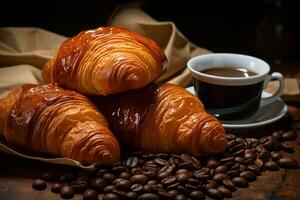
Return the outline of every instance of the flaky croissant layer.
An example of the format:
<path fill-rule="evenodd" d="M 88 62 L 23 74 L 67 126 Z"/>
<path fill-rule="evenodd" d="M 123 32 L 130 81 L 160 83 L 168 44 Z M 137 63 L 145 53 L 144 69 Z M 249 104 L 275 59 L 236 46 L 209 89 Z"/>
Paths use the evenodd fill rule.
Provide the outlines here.
<path fill-rule="evenodd" d="M 3 133 L 7 143 L 29 150 L 33 152 L 50 154 L 50 155 L 74 159 L 85 165 L 97 163 L 105 165 L 112 164 L 118 160 L 120 155 L 120 149 L 116 139 L 108 128 L 108 124 L 105 118 L 87 98 L 76 92 L 65 90 L 54 84 L 42 85 L 28 84 L 11 92 L 7 98 L 0 100 L 0 133 Z"/>
<path fill-rule="evenodd" d="M 152 40 L 135 32 L 127 30 L 123 28 L 115 26 L 108 26 L 82 32 L 72 38 L 65 41 L 60 47 L 56 55 L 53 59 L 46 63 L 42 70 L 43 79 L 48 83 L 58 83 L 67 88 L 75 90 L 84 94 L 97 95 L 105 95 L 143 87 L 161 76 L 166 69 L 167 63 L 166 57 L 162 49 Z"/>
<path fill-rule="evenodd" d="M 205 112 L 205 110 L 200 100 L 195 96 L 185 90 L 185 89 L 172 84 L 168 84 L 156 85 L 154 84 L 138 90 L 130 91 L 120 94 L 111 95 L 104 97 L 91 97 L 96 104 L 108 120 L 111 129 L 122 145 L 151 152 L 188 153 L 197 156 L 212 153 L 222 152 L 227 147 L 227 141 L 224 128 L 221 123 L 217 119 Z"/>

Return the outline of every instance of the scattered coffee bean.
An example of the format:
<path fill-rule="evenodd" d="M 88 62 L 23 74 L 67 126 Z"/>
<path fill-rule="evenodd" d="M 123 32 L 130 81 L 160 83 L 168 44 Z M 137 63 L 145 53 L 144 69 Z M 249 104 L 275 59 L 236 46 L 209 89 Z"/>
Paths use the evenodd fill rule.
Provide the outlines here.
<path fill-rule="evenodd" d="M 240 177 L 243 177 L 247 179 L 247 181 L 249 181 L 250 182 L 255 180 L 256 179 L 256 175 L 255 172 L 249 170 L 245 170 L 247 171 L 244 171 L 240 173 Z"/>
<path fill-rule="evenodd" d="M 232 180 L 228 179 L 226 179 L 222 181 L 223 185 L 227 188 L 232 191 L 235 191 L 236 190 L 235 185 Z"/>
<path fill-rule="evenodd" d="M 208 168 L 214 168 L 218 166 L 219 164 L 220 166 L 220 162 L 218 161 L 214 158 L 210 158 L 206 161 L 206 165 L 204 165 Z"/>
<path fill-rule="evenodd" d="M 228 171 L 228 167 L 225 166 L 225 165 L 221 165 L 217 167 L 216 166 L 214 173 L 226 173 Z"/>
<path fill-rule="evenodd" d="M 91 182 L 91 184 L 93 188 L 94 189 L 98 191 L 98 192 L 102 192 L 102 191 L 105 187 L 107 184 L 107 182 L 101 178 L 94 178 Z"/>
<path fill-rule="evenodd" d="M 102 177 L 105 173 L 109 173 L 111 172 L 107 169 L 101 169 L 97 172 L 96 177 L 98 177 L 102 178 Z"/>
<path fill-rule="evenodd" d="M 283 141 L 291 141 L 296 139 L 297 137 L 296 133 L 293 131 L 289 131 L 287 132 L 282 134 L 282 137 L 281 137 Z"/>
<path fill-rule="evenodd" d="M 131 191 L 135 192 L 139 192 L 143 190 L 143 185 L 139 184 L 133 184 L 130 188 Z"/>
<path fill-rule="evenodd" d="M 139 198 L 139 200 L 159 200 L 160 199 L 158 195 L 154 193 L 144 193 L 146 194 L 142 194 Z"/>
<path fill-rule="evenodd" d="M 153 160 L 155 161 L 154 162 L 157 164 L 162 165 L 160 166 L 165 166 L 169 164 L 168 161 L 165 160 L 161 158 L 157 158 Z"/>
<path fill-rule="evenodd" d="M 47 185 L 45 181 L 41 179 L 38 179 L 34 180 L 32 184 L 32 188 L 36 190 L 41 190 L 39 191 L 46 189 L 47 187 Z"/>
<path fill-rule="evenodd" d="M 52 173 L 45 173 L 42 175 L 42 179 L 49 182 L 58 181 L 60 177 L 58 174 Z"/>
<path fill-rule="evenodd" d="M 283 142 L 279 145 L 282 145 L 280 146 L 282 150 L 286 152 L 291 153 L 295 152 L 292 142 L 291 144 L 290 141 L 285 141 L 287 142 Z"/>
<path fill-rule="evenodd" d="M 175 197 L 178 193 L 178 191 L 176 190 L 169 190 L 168 193 L 173 197 Z"/>
<path fill-rule="evenodd" d="M 61 187 L 62 187 L 60 183 L 54 183 L 53 185 L 52 183 L 51 190 L 53 193 L 60 193 Z"/>
<path fill-rule="evenodd" d="M 98 200 L 98 194 L 95 190 L 89 189 L 88 189 L 84 191 L 83 196 L 83 200 Z"/>
<path fill-rule="evenodd" d="M 148 177 L 146 175 L 142 174 L 136 174 L 138 175 L 133 175 L 130 179 L 131 182 L 134 183 L 138 183 L 143 185 L 147 183 L 148 181 Z"/>
<path fill-rule="evenodd" d="M 113 189 L 116 189 L 116 186 L 114 185 L 110 185 L 106 186 L 103 190 L 104 193 L 108 193 L 112 192 Z"/>
<path fill-rule="evenodd" d="M 173 196 L 166 191 L 158 191 L 158 195 L 162 198 L 160 199 L 167 199 L 165 200 L 172 199 Z"/>
<path fill-rule="evenodd" d="M 130 168 L 136 167 L 138 163 L 138 157 L 132 156 L 134 157 L 129 157 L 126 162 L 126 166 Z"/>
<path fill-rule="evenodd" d="M 145 171 L 142 173 L 150 179 L 156 178 L 157 174 L 156 171 Z"/>
<path fill-rule="evenodd" d="M 89 184 L 85 181 L 81 180 L 74 180 L 76 181 L 72 181 L 70 184 L 70 186 L 76 191 L 74 192 L 81 193 L 87 189 L 88 185 Z"/>
<path fill-rule="evenodd" d="M 208 190 L 206 194 L 210 197 L 213 198 L 217 199 L 222 198 L 222 194 L 218 189 L 212 188 Z"/>
<path fill-rule="evenodd" d="M 194 200 L 201 200 L 205 199 L 205 197 L 203 193 L 199 190 L 195 190 L 191 192 L 190 195 L 191 199 Z"/>
<path fill-rule="evenodd" d="M 73 198 L 74 194 L 75 196 L 75 192 L 74 189 L 70 186 L 66 185 L 62 187 L 60 191 L 60 195 L 62 198 L 69 199 Z"/>
<path fill-rule="evenodd" d="M 179 194 L 175 196 L 175 200 L 185 200 L 188 198 L 186 196 L 182 194 Z"/>
<path fill-rule="evenodd" d="M 241 187 L 248 187 L 248 182 L 246 178 L 242 177 L 234 177 L 232 180 L 232 181 L 236 186 Z"/>
<path fill-rule="evenodd" d="M 130 178 L 131 174 L 130 176 L 130 173 L 125 171 L 125 172 L 120 173 L 119 177 L 122 178 L 126 179 Z"/>
<path fill-rule="evenodd" d="M 103 200 L 120 200 L 120 197 L 117 195 L 113 193 L 108 193 L 104 195 Z"/>
<path fill-rule="evenodd" d="M 129 200 L 136 200 L 138 196 L 136 192 L 128 192 L 126 195 L 126 199 Z"/>
<path fill-rule="evenodd" d="M 124 191 L 128 191 L 130 188 L 132 184 L 131 183 L 129 180 L 124 179 L 122 180 L 121 180 L 115 184 L 117 189 Z"/>
<path fill-rule="evenodd" d="M 223 197 L 231 198 L 232 196 L 232 192 L 228 189 L 223 186 L 218 187 L 217 189 L 221 194 Z"/>
<path fill-rule="evenodd" d="M 218 173 L 220 174 L 216 174 L 213 176 L 213 180 L 217 182 L 221 182 L 225 179 L 230 179 L 228 175 L 223 173 Z"/>
<path fill-rule="evenodd" d="M 273 161 L 277 161 L 282 158 L 283 158 L 283 157 L 282 153 L 278 152 L 274 152 L 272 155 L 272 159 Z"/>
<path fill-rule="evenodd" d="M 186 173 L 176 173 L 176 177 L 177 181 L 181 182 L 185 182 L 188 178 L 188 174 Z"/>
<path fill-rule="evenodd" d="M 299 166 L 296 160 L 291 158 L 280 158 L 278 162 L 280 167 L 282 168 L 289 169 L 295 169 L 299 168 Z"/>
<path fill-rule="evenodd" d="M 263 164 L 265 165 L 263 165 L 267 170 L 272 171 L 277 171 L 279 169 L 277 163 L 273 161 L 269 161 Z"/>

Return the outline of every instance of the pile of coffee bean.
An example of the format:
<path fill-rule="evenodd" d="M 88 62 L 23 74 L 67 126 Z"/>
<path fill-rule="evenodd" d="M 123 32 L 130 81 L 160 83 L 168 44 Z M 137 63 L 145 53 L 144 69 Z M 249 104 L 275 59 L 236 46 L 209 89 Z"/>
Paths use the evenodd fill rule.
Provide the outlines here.
<path fill-rule="evenodd" d="M 295 131 L 276 131 L 271 136 L 267 136 L 260 139 L 252 138 L 244 138 L 238 137 L 232 134 L 227 134 L 228 142 L 228 148 L 221 154 L 206 157 L 198 158 L 186 154 L 176 155 L 178 154 L 136 152 L 132 153 L 124 160 L 120 161 L 109 167 L 98 169 L 94 173 L 86 172 L 81 170 L 76 172 L 65 172 L 61 174 L 55 174 L 47 173 L 43 174 L 42 179 L 38 179 L 33 182 L 32 187 L 37 190 L 44 190 L 47 186 L 47 182 L 52 182 L 51 187 L 51 191 L 55 193 L 60 193 L 61 197 L 66 199 L 74 197 L 74 193 L 83 194 L 83 199 L 87 200 L 92 199 L 98 199 L 98 194 L 104 194 L 104 200 L 115 200 L 124 199 L 133 200 L 137 199 L 142 200 L 170 199 L 181 200 L 189 199 L 192 200 L 197 199 L 198 200 L 205 199 L 206 195 L 212 198 L 219 199 L 224 197 L 231 198 L 233 192 L 240 188 L 248 187 L 250 182 L 254 181 L 263 171 L 275 171 L 281 168 L 291 169 L 295 169 L 299 167 L 295 159 L 284 157 L 282 151 L 290 153 L 294 152 L 293 140 L 297 140 L 299 145 L 300 138 Z"/>

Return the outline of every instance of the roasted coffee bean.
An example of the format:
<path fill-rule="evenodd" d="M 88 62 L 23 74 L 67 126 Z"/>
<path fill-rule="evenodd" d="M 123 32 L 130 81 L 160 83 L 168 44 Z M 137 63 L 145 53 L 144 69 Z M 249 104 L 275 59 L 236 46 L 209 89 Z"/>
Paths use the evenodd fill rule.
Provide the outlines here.
<path fill-rule="evenodd" d="M 127 167 L 132 168 L 137 166 L 138 162 L 138 157 L 134 156 L 130 157 L 126 160 L 126 163 L 125 163 Z"/>
<path fill-rule="evenodd" d="M 283 158 L 279 159 L 278 163 L 281 168 L 290 169 L 295 169 L 299 168 L 298 164 L 296 160 L 291 158 Z"/>
<path fill-rule="evenodd" d="M 131 174 L 135 174 L 133 175 L 139 174 L 143 174 L 143 169 L 139 167 L 135 167 L 131 169 Z"/>
<path fill-rule="evenodd" d="M 147 184 L 143 186 L 143 192 L 145 193 L 150 192 L 154 189 L 153 188 L 154 185 Z"/>
<path fill-rule="evenodd" d="M 52 183 L 51 190 L 54 194 L 55 193 L 60 193 L 60 192 L 62 185 L 59 183 L 54 183 L 53 185 Z"/>
<path fill-rule="evenodd" d="M 122 180 L 124 180 L 124 178 L 116 178 L 113 182 L 113 184 L 117 184 L 116 183 Z"/>
<path fill-rule="evenodd" d="M 74 189 L 70 186 L 66 185 L 67 186 L 63 186 L 60 191 L 60 196 L 65 199 L 70 199 L 74 197 L 75 193 Z"/>
<path fill-rule="evenodd" d="M 76 177 L 77 177 L 75 173 L 70 172 L 67 172 L 63 173 L 60 177 L 60 182 L 70 182 L 76 179 Z"/>
<path fill-rule="evenodd" d="M 238 163 L 234 164 L 231 168 L 231 170 L 234 170 L 239 169 L 240 164 Z"/>
<path fill-rule="evenodd" d="M 158 171 L 159 169 L 159 167 L 155 164 L 144 164 L 143 169 L 147 171 Z"/>
<path fill-rule="evenodd" d="M 280 144 L 276 139 L 276 138 L 272 136 L 268 136 L 267 138 L 268 140 L 262 145 L 270 151 L 277 150 L 278 150 L 280 146 Z"/>
<path fill-rule="evenodd" d="M 203 168 L 201 169 L 196 171 L 192 174 L 197 178 L 200 178 L 204 176 L 205 175 L 209 175 L 209 168 Z"/>
<path fill-rule="evenodd" d="M 89 189 L 88 189 L 84 191 L 83 196 L 83 200 L 98 200 L 98 194 L 95 190 Z"/>
<path fill-rule="evenodd" d="M 97 172 L 96 177 L 98 177 L 102 178 L 102 177 L 105 173 L 109 173 L 111 172 L 107 169 L 101 169 Z"/>
<path fill-rule="evenodd" d="M 120 200 L 120 198 L 117 194 L 111 193 L 106 193 L 103 198 L 103 200 Z"/>
<path fill-rule="evenodd" d="M 242 164 L 240 165 L 239 166 L 239 171 L 242 172 L 246 170 L 247 168 L 247 166 Z"/>
<path fill-rule="evenodd" d="M 199 179 L 193 178 L 188 178 L 187 181 L 188 183 L 193 185 L 197 185 L 201 184 L 201 181 Z"/>
<path fill-rule="evenodd" d="M 236 135 L 230 134 L 226 134 L 226 136 L 228 140 L 232 140 L 236 138 Z"/>
<path fill-rule="evenodd" d="M 132 184 L 131 183 L 129 180 L 124 179 L 120 181 L 115 184 L 117 189 L 124 191 L 128 191 L 130 188 Z"/>
<path fill-rule="evenodd" d="M 258 156 L 261 160 L 266 161 L 271 157 L 271 155 L 269 151 L 268 151 L 264 146 L 259 154 L 259 156 Z"/>
<path fill-rule="evenodd" d="M 192 161 L 187 162 L 179 163 L 178 166 L 179 168 L 192 169 L 193 168 L 193 164 Z"/>
<path fill-rule="evenodd" d="M 210 180 L 209 181 L 208 180 L 206 184 L 205 184 L 203 189 L 206 191 L 207 191 L 212 188 L 216 188 L 218 184 L 216 181 Z"/>
<path fill-rule="evenodd" d="M 159 191 L 158 193 L 161 198 L 164 199 L 169 200 L 167 199 L 172 199 L 173 195 L 172 197 L 172 194 L 171 194 L 166 191 Z"/>
<path fill-rule="evenodd" d="M 245 147 L 244 143 L 238 143 L 232 147 L 232 151 L 237 151 L 238 150 L 246 148 Z"/>
<path fill-rule="evenodd" d="M 218 199 L 223 197 L 221 192 L 217 189 L 213 188 L 212 188 L 208 190 L 206 194 L 210 197 L 213 198 Z"/>
<path fill-rule="evenodd" d="M 193 167 L 196 169 L 200 169 L 201 167 L 201 161 L 200 163 L 199 159 L 195 158 L 197 157 L 191 156 L 192 161 L 193 163 Z"/>
<path fill-rule="evenodd" d="M 36 190 L 41 190 L 39 191 L 46 189 L 47 187 L 47 185 L 45 181 L 41 179 L 38 179 L 34 180 L 32 184 L 32 188 Z"/>
<path fill-rule="evenodd" d="M 179 194 L 175 196 L 175 200 L 186 200 L 187 199 L 185 195 L 181 194 Z"/>
<path fill-rule="evenodd" d="M 153 190 L 158 191 L 162 191 L 163 189 L 163 185 L 159 183 L 158 184 L 154 184 L 153 186 Z"/>
<path fill-rule="evenodd" d="M 223 197 L 231 198 L 232 196 L 232 192 L 228 189 L 223 186 L 218 187 L 217 189 L 221 194 Z"/>
<path fill-rule="evenodd" d="M 147 183 L 148 181 L 148 177 L 146 175 L 142 174 L 136 174 L 138 175 L 133 175 L 130 179 L 131 182 L 134 183 L 138 183 L 143 185 Z"/>
<path fill-rule="evenodd" d="M 297 138 L 297 134 L 293 131 L 290 131 L 283 133 L 281 138 L 282 138 L 283 141 L 291 141 L 296 139 Z"/>
<path fill-rule="evenodd" d="M 177 183 L 172 184 L 168 186 L 167 187 L 168 190 L 172 190 L 177 188 L 178 184 L 179 185 L 181 184 L 177 182 Z"/>
<path fill-rule="evenodd" d="M 171 173 L 166 171 L 160 173 L 158 173 L 157 178 L 159 179 L 163 179 L 171 175 Z"/>
<path fill-rule="evenodd" d="M 165 166 L 169 164 L 168 161 L 165 160 L 161 158 L 155 158 L 154 161 L 156 164 L 163 166 Z"/>
<path fill-rule="evenodd" d="M 238 176 L 239 172 L 239 170 L 229 170 L 227 173 L 227 175 L 231 177 L 235 177 Z"/>
<path fill-rule="evenodd" d="M 237 151 L 232 154 L 234 156 L 243 156 L 245 151 L 244 149 L 241 149 Z"/>
<path fill-rule="evenodd" d="M 190 193 L 189 188 L 188 190 L 185 186 L 181 185 L 178 185 L 177 187 L 177 191 L 180 193 L 188 195 Z"/>
<path fill-rule="evenodd" d="M 131 191 L 135 192 L 139 192 L 143 190 L 143 185 L 139 184 L 133 184 L 130 188 Z"/>
<path fill-rule="evenodd" d="M 127 192 L 116 189 L 113 189 L 112 191 L 113 193 L 119 195 L 117 196 L 121 197 L 121 199 L 126 197 Z"/>
<path fill-rule="evenodd" d="M 168 160 L 168 163 L 171 165 L 175 165 L 180 163 L 180 160 L 178 158 L 172 157 Z"/>
<path fill-rule="evenodd" d="M 296 152 L 295 151 L 292 143 L 289 142 L 291 141 L 286 141 L 288 142 L 283 142 L 280 144 L 280 148 L 284 151 L 290 153 Z"/>
<path fill-rule="evenodd" d="M 130 173 L 126 171 L 121 173 L 120 173 L 119 177 L 122 178 L 127 179 L 131 177 Z"/>
<path fill-rule="evenodd" d="M 107 182 L 101 178 L 94 178 L 91 182 L 92 187 L 99 192 L 103 192 L 101 191 L 103 190 L 106 185 L 107 187 Z"/>
<path fill-rule="evenodd" d="M 156 155 L 152 153 L 148 153 L 144 154 L 140 157 L 146 160 L 151 160 L 156 158 Z"/>
<path fill-rule="evenodd" d="M 158 158 L 167 159 L 171 156 L 167 153 L 160 153 L 156 155 Z"/>
<path fill-rule="evenodd" d="M 102 177 L 102 179 L 106 181 L 108 183 L 112 183 L 116 177 L 114 174 L 110 173 L 105 173 Z"/>
<path fill-rule="evenodd" d="M 223 173 L 219 173 L 217 175 L 216 173 L 213 177 L 213 180 L 217 182 L 221 182 L 225 179 L 230 179 L 230 178 L 227 174 Z"/>
<path fill-rule="evenodd" d="M 112 169 L 111 169 L 114 174 L 119 174 L 126 171 L 127 170 L 125 166 L 114 166 L 116 167 L 112 167 Z"/>
<path fill-rule="evenodd" d="M 250 159 L 251 160 L 255 160 L 257 156 L 256 152 L 252 150 L 245 152 L 244 159 L 246 160 Z"/>
<path fill-rule="evenodd" d="M 269 161 L 263 164 L 265 165 L 263 165 L 267 170 L 272 171 L 277 171 L 279 169 L 277 163 L 276 163 L 273 161 Z"/>
<path fill-rule="evenodd" d="M 248 180 L 247 182 L 246 178 L 242 177 L 234 177 L 232 180 L 232 181 L 235 185 L 236 186 L 244 188 L 242 187 L 248 187 Z"/>
<path fill-rule="evenodd" d="M 222 181 L 223 185 L 227 188 L 232 191 L 235 191 L 236 190 L 235 185 L 232 180 L 228 179 L 226 179 Z"/>
<path fill-rule="evenodd" d="M 246 167 L 248 168 L 246 169 L 253 171 L 257 173 L 258 171 L 259 173 L 259 168 L 255 165 L 250 165 Z"/>
<path fill-rule="evenodd" d="M 152 179 L 156 177 L 157 175 L 156 171 L 145 171 L 142 173 L 150 179 Z"/>
<path fill-rule="evenodd" d="M 87 189 L 88 185 L 89 184 L 85 181 L 81 180 L 76 180 L 72 182 L 71 181 L 70 186 L 76 191 L 74 192 L 81 193 Z"/>
<path fill-rule="evenodd" d="M 185 182 L 188 178 L 188 174 L 186 173 L 176 173 L 176 178 L 178 182 Z"/>
<path fill-rule="evenodd" d="M 229 168 L 230 168 L 236 163 L 232 162 L 226 162 L 228 163 L 224 163 L 225 166 Z"/>
<path fill-rule="evenodd" d="M 178 194 L 177 190 L 169 190 L 168 193 L 173 197 L 174 197 Z"/>
<path fill-rule="evenodd" d="M 189 155 L 185 154 L 181 154 L 180 156 L 182 161 L 185 162 L 193 162 L 192 159 Z"/>
<path fill-rule="evenodd" d="M 215 159 L 215 158 L 212 157 L 210 158 L 206 161 L 206 165 L 204 165 L 208 168 L 215 168 L 220 165 L 220 162 Z"/>
<path fill-rule="evenodd" d="M 283 157 L 282 153 L 278 152 L 274 152 L 273 154 L 272 152 L 272 159 L 273 161 L 277 161 L 282 158 L 283 158 Z"/>
<path fill-rule="evenodd" d="M 281 141 L 283 132 L 281 131 L 276 131 L 271 135 L 274 137 L 279 141 Z"/>
<path fill-rule="evenodd" d="M 149 180 L 147 184 L 154 185 L 154 184 L 158 184 L 158 181 L 156 180 Z"/>
<path fill-rule="evenodd" d="M 226 173 L 228 171 L 228 167 L 225 166 L 225 165 L 221 165 L 216 168 L 215 169 L 214 173 Z"/>
<path fill-rule="evenodd" d="M 262 144 L 259 145 L 255 147 L 256 152 L 260 153 L 260 151 L 261 153 L 264 148 Z"/>
<path fill-rule="evenodd" d="M 256 179 L 256 175 L 255 172 L 249 170 L 245 170 L 247 171 L 244 171 L 240 173 L 240 177 L 243 177 L 247 179 L 247 181 L 249 181 L 250 182 L 255 180 Z"/>
<path fill-rule="evenodd" d="M 266 137 L 264 137 L 260 139 L 257 141 L 261 144 L 262 144 L 268 141 L 268 138 Z"/>
<path fill-rule="evenodd" d="M 49 182 L 57 181 L 61 178 L 60 177 L 58 174 L 54 173 L 45 173 L 42 175 L 42 179 Z"/>
<path fill-rule="evenodd" d="M 226 163 L 234 161 L 234 157 L 232 156 L 224 158 L 223 158 L 219 160 L 221 163 Z"/>
<path fill-rule="evenodd" d="M 138 196 L 136 192 L 128 192 L 126 195 L 126 199 L 129 200 L 136 200 Z"/>
<path fill-rule="evenodd" d="M 187 183 L 183 185 L 185 186 L 185 187 L 190 190 L 198 190 L 198 186 L 195 186 L 191 184 Z"/>
<path fill-rule="evenodd" d="M 113 189 L 116 189 L 116 186 L 114 185 L 110 185 L 106 186 L 103 190 L 104 193 L 108 193 L 112 192 Z"/>
<path fill-rule="evenodd" d="M 205 199 L 205 195 L 199 190 L 195 190 L 191 192 L 190 195 L 191 199 L 194 200 L 201 200 Z"/>
<path fill-rule="evenodd" d="M 163 167 L 158 171 L 158 174 L 165 172 L 169 173 L 170 175 L 172 173 L 175 168 L 175 165 L 167 165 Z"/>
<path fill-rule="evenodd" d="M 146 194 L 142 194 L 139 198 L 139 200 L 159 200 L 160 199 L 158 195 L 154 193 L 144 193 Z"/>
<path fill-rule="evenodd" d="M 165 185 L 170 185 L 174 183 L 175 181 L 176 183 L 176 177 L 174 176 L 170 176 L 168 177 L 167 177 L 161 180 L 162 184 Z"/>
<path fill-rule="evenodd" d="M 257 158 L 254 162 L 254 165 L 258 167 L 256 168 L 261 168 L 263 164 L 263 161 L 262 160 Z"/>

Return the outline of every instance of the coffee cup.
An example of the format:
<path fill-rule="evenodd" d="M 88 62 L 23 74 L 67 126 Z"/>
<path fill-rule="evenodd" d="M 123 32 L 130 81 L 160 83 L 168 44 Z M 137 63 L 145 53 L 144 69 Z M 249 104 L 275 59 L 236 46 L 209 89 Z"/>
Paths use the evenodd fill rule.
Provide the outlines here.
<path fill-rule="evenodd" d="M 247 118 L 254 114 L 258 109 L 261 103 L 268 104 L 278 99 L 283 92 L 284 88 L 284 82 L 282 74 L 278 72 L 274 72 L 270 74 L 270 66 L 263 60 L 252 56 L 228 53 L 214 53 L 197 56 L 190 59 L 187 64 L 188 68 L 192 74 L 194 82 L 195 93 L 200 99 L 204 105 L 207 112 L 222 120 L 235 120 Z M 274 79 L 276 79 L 280 82 L 279 87 L 276 93 L 265 98 L 262 97 L 262 90 L 268 85 L 269 81 Z"/>

